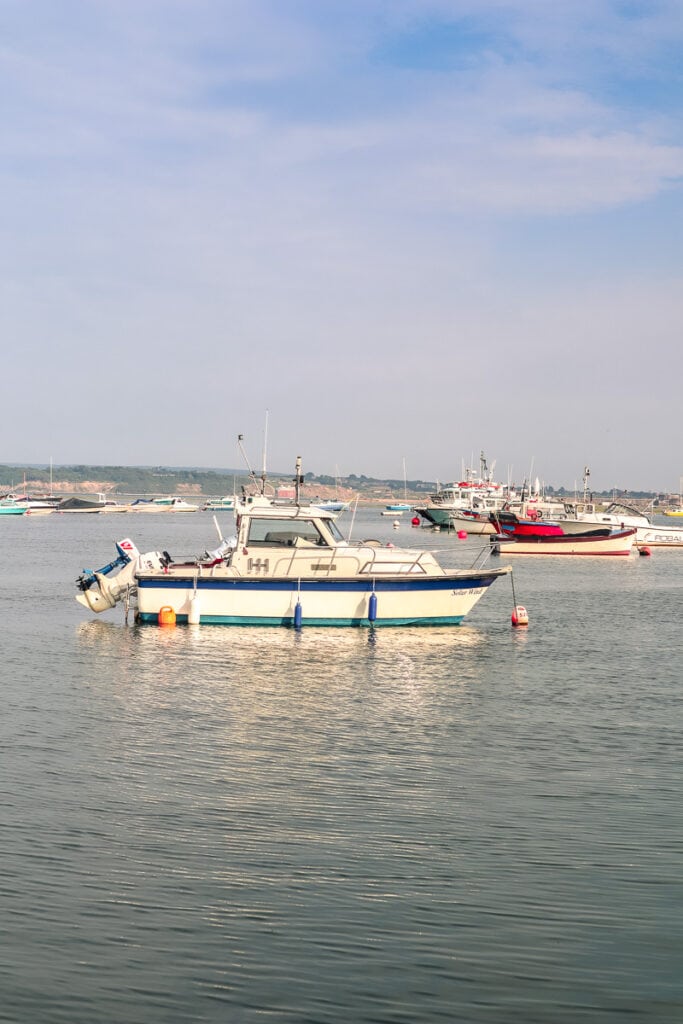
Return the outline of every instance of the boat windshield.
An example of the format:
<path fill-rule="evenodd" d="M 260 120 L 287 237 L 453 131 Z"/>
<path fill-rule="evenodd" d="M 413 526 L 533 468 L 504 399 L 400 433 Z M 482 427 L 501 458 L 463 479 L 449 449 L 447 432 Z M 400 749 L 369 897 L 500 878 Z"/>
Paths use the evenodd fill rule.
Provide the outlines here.
<path fill-rule="evenodd" d="M 306 544 L 318 546 L 329 546 L 314 522 L 289 518 L 280 519 L 268 517 L 267 519 L 253 518 L 250 524 L 247 544 L 251 546 L 258 545 L 264 546 Z"/>
<path fill-rule="evenodd" d="M 330 520 L 326 520 L 326 525 L 329 532 L 332 536 L 335 541 L 339 543 L 343 543 L 345 538 L 333 520 L 329 519 Z"/>

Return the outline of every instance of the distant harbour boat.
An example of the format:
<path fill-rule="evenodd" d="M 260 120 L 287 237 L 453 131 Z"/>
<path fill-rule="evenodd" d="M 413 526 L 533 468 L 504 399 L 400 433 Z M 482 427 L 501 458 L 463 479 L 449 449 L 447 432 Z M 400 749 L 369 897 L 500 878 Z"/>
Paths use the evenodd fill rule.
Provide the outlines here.
<path fill-rule="evenodd" d="M 33 497 L 25 493 L 19 494 L 11 492 L 5 495 L 5 499 L 13 500 L 17 505 L 23 507 L 28 513 L 36 515 L 41 514 L 48 514 L 52 512 L 60 500 L 58 497 Z"/>
<path fill-rule="evenodd" d="M 489 521 L 489 514 L 502 507 L 516 498 L 516 493 L 511 485 L 496 483 L 493 479 L 493 469 L 495 462 L 489 467 L 483 450 L 480 455 L 480 468 L 478 477 L 473 469 L 466 470 L 464 478 L 431 494 L 429 503 L 415 508 L 416 513 L 435 526 L 466 531 L 475 534 L 491 534 L 496 531 Z"/>
<path fill-rule="evenodd" d="M 388 504 L 385 507 L 387 513 L 400 513 L 406 511 L 410 511 L 412 506 L 407 502 L 407 482 L 406 461 L 403 457 L 403 466 L 404 498 L 403 502 L 396 502 Z"/>
<path fill-rule="evenodd" d="M 75 495 L 62 499 L 55 508 L 55 512 L 64 513 L 92 514 L 101 512 L 106 504 L 106 497 L 104 493 L 100 493 Z"/>
<path fill-rule="evenodd" d="M 27 507 L 19 504 L 12 498 L 4 498 L 0 500 L 0 515 L 24 515 L 27 511 Z"/>
<path fill-rule="evenodd" d="M 327 500 L 313 503 L 313 507 L 314 507 L 324 511 L 339 513 L 346 510 L 351 503 L 338 500 Z"/>
<path fill-rule="evenodd" d="M 166 510 L 175 513 L 196 512 L 200 509 L 198 505 L 192 504 L 179 497 L 172 496 L 154 499 L 153 504 L 162 510 Z"/>
<path fill-rule="evenodd" d="M 235 505 L 235 500 L 234 496 L 225 496 L 218 498 L 212 498 L 206 501 L 202 507 L 202 511 L 234 511 Z"/>
<path fill-rule="evenodd" d="M 135 512 L 154 513 L 185 513 L 196 512 L 200 509 L 198 505 L 190 504 L 181 498 L 173 496 L 151 499 L 139 499 L 133 502 L 130 509 Z"/>
<path fill-rule="evenodd" d="M 676 507 L 665 509 L 662 514 L 669 517 L 683 517 L 683 477 L 681 477 L 679 481 L 679 485 L 678 506 Z"/>

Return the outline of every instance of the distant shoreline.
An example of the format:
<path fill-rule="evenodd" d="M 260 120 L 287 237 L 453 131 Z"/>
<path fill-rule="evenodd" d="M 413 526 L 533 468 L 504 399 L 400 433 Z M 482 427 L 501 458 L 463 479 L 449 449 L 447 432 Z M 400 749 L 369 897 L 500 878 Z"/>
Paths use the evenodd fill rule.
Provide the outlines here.
<path fill-rule="evenodd" d="M 113 497 L 139 496 L 154 497 L 169 495 L 204 497 L 218 497 L 238 492 L 251 482 L 247 474 L 225 470 L 159 467 L 72 465 L 45 467 L 32 465 L 0 464 L 0 493 L 28 491 L 37 495 L 49 493 L 64 495 L 101 492 Z M 307 474 L 303 493 L 310 499 L 355 501 L 357 495 L 361 504 L 380 505 L 406 501 L 409 505 L 424 504 L 438 488 L 437 481 L 384 479 L 353 475 L 336 480 L 325 473 L 317 476 Z M 651 504 L 657 500 L 666 505 L 678 501 L 678 495 L 671 492 L 631 491 L 592 492 L 593 500 L 603 502 L 622 500 L 632 504 Z M 581 500 L 574 489 L 547 486 L 544 490 L 548 497 L 563 500 Z M 291 482 L 291 473 L 269 475 L 269 484 L 274 488 Z M 440 486 L 448 486 L 445 479 Z"/>

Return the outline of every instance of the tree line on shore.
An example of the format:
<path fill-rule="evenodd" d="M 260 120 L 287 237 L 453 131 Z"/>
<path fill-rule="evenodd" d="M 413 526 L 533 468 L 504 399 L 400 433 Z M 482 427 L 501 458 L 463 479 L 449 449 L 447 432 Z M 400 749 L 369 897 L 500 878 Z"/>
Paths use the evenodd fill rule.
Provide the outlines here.
<path fill-rule="evenodd" d="M 51 483 L 63 491 L 65 483 L 76 491 L 81 484 L 99 481 L 103 487 L 115 493 L 146 494 L 189 492 L 216 495 L 234 492 L 250 481 L 244 471 L 192 468 L 78 465 L 42 466 L 0 464 L 0 486 L 3 490 L 23 488 L 24 484 L 33 489 L 48 490 Z M 437 481 L 385 479 L 353 474 L 342 478 L 324 474 L 308 473 L 304 476 L 307 487 L 341 488 L 362 494 L 367 494 L 382 488 L 400 496 L 405 488 L 412 495 L 425 495 L 437 489 Z M 611 491 L 609 497 L 655 500 L 665 496 L 654 491 Z M 545 486 L 547 495 L 570 498 L 575 494 L 572 488 Z M 289 474 L 272 474 L 271 482 L 288 482 Z"/>

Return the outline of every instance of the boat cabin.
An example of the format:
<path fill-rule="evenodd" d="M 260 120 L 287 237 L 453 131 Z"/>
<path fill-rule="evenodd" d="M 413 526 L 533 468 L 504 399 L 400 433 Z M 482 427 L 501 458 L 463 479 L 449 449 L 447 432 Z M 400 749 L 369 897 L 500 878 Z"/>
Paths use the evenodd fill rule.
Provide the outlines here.
<path fill-rule="evenodd" d="M 236 544 L 227 564 L 230 570 L 241 575 L 261 575 L 307 578 L 323 576 L 355 577 L 359 575 L 400 574 L 410 573 L 427 574 L 444 574 L 431 553 L 383 546 L 376 541 L 347 542 L 336 524 L 334 514 L 313 506 L 303 506 L 290 501 L 279 501 L 258 495 L 243 497 L 236 506 L 237 520 Z"/>

